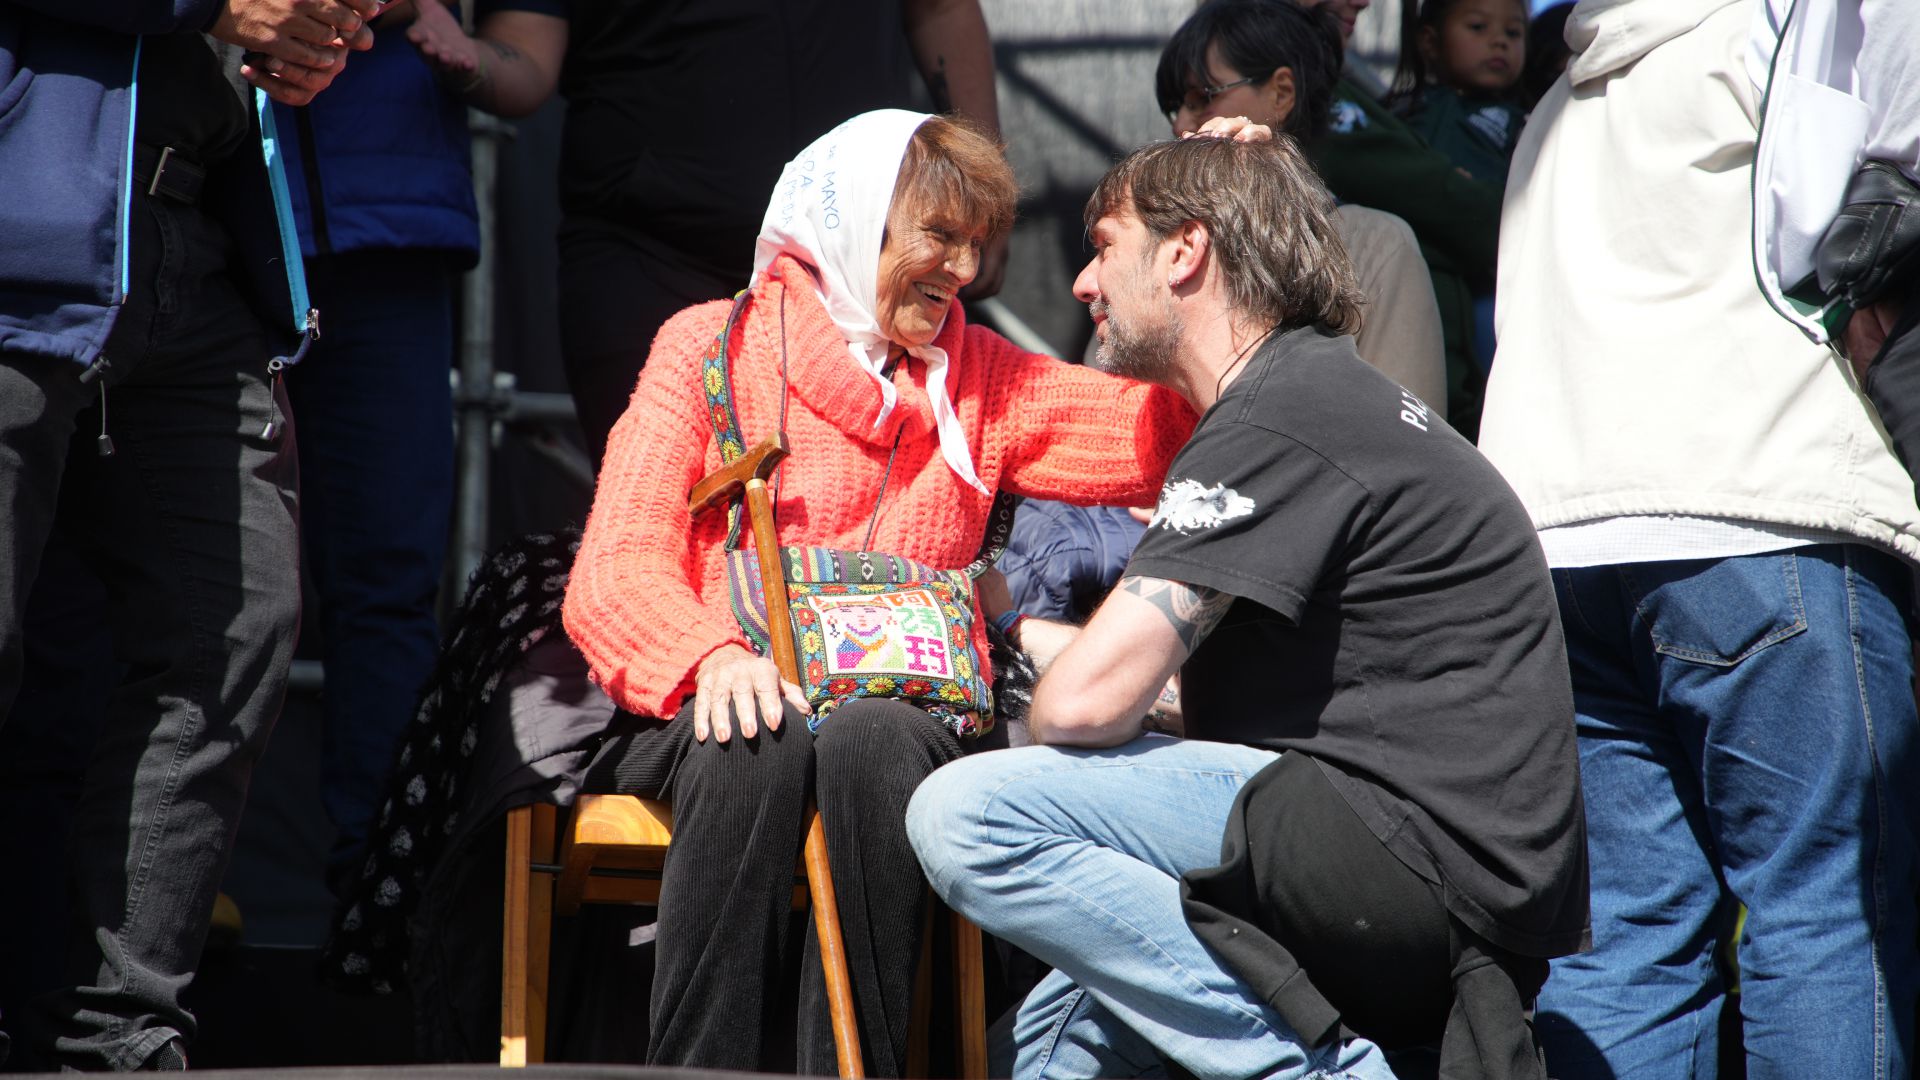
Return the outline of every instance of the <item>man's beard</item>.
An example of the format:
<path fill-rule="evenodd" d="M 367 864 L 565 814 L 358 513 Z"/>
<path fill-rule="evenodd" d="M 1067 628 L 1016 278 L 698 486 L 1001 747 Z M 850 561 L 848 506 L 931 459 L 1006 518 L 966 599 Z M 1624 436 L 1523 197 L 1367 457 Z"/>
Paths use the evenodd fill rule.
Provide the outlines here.
<path fill-rule="evenodd" d="M 1095 315 L 1105 316 L 1106 335 L 1093 356 L 1092 365 L 1098 370 L 1147 382 L 1164 383 L 1175 368 L 1184 327 L 1180 314 L 1168 303 L 1162 318 L 1150 324 L 1135 327 L 1114 319 L 1106 299 L 1094 300 L 1090 308 Z"/>

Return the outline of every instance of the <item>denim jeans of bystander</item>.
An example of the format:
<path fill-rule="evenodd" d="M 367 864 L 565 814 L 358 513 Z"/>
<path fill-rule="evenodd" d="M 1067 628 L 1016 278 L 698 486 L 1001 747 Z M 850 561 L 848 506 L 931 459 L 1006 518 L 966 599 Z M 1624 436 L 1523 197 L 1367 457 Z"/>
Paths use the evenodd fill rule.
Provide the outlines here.
<path fill-rule="evenodd" d="M 1910 573 L 1895 557 L 1862 545 L 1834 544 L 1730 558 L 1554 570 L 1573 676 L 1591 859 L 1594 951 L 1557 960 L 1539 1003 L 1538 1025 L 1552 1075 L 1563 1079 L 1705 1077 L 1717 1074 L 1719 1015 L 1729 996 L 1714 954 L 1733 931 L 1737 903 L 1750 911 L 1737 949 L 1747 1074 L 1759 1078 L 1909 1076 L 1916 996 L 1916 725 L 1909 632 L 1901 613 Z"/>

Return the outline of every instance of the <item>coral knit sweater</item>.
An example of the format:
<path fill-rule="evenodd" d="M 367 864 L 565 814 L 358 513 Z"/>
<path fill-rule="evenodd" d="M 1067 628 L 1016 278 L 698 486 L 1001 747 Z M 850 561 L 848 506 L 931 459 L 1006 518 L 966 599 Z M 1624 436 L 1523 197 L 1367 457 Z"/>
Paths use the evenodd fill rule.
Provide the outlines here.
<path fill-rule="evenodd" d="M 725 322 L 731 304 L 713 301 L 681 311 L 661 328 L 626 412 L 611 433 L 592 509 L 565 599 L 564 622 L 598 682 L 622 708 L 642 716 L 671 717 L 692 690 L 697 666 L 727 643 L 750 648 L 732 615 L 724 575 L 725 512 L 690 518 L 687 495 L 700 478 L 722 467 L 699 374 L 700 359 Z M 751 447 L 781 425 L 783 328 L 789 380 L 786 426 L 793 455 L 782 465 L 775 510 L 781 543 L 859 549 L 879 503 L 871 548 L 940 567 L 963 567 L 979 553 L 992 499 L 961 480 L 941 457 L 921 360 L 910 359 L 892 371 L 898 404 L 882 424 L 880 389 L 857 365 L 819 298 L 807 268 L 782 256 L 756 288 L 733 333 L 729 353 L 742 438 Z M 1082 504 L 1145 505 L 1156 499 L 1167 467 L 1196 423 L 1192 409 L 1174 393 L 1023 351 L 984 327 L 968 326 L 956 303 L 935 343 L 949 354 L 948 388 L 981 481 L 988 489 Z M 976 648 L 986 658 L 984 621 L 975 620 Z M 897 432 L 898 449 L 883 496 L 881 488 Z"/>

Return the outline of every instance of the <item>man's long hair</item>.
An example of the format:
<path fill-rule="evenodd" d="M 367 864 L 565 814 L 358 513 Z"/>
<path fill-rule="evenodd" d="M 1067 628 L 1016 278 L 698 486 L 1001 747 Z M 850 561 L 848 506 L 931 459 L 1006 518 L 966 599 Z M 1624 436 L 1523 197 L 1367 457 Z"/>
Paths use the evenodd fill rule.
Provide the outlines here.
<path fill-rule="evenodd" d="M 1128 155 L 1106 174 L 1088 202 L 1084 216 L 1089 230 L 1102 216 L 1131 211 L 1157 242 L 1173 235 L 1190 221 L 1205 226 L 1232 305 L 1251 320 L 1285 328 L 1320 325 L 1339 333 L 1353 333 L 1360 327 L 1363 299 L 1337 224 L 1334 200 L 1290 137 L 1278 134 L 1271 141 L 1248 143 L 1205 137 L 1151 144 Z"/>

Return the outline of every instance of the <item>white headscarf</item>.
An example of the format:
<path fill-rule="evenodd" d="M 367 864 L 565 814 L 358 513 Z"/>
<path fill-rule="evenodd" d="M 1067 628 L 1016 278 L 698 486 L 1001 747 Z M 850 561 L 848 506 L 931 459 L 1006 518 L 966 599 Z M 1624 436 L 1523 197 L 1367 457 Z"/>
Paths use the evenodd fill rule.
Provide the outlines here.
<path fill-rule="evenodd" d="M 815 269 L 824 307 L 847 341 L 850 355 L 877 384 L 883 404 L 875 424 L 884 423 L 897 402 L 895 386 L 882 375 L 890 344 L 878 322 L 875 307 L 881 249 L 895 184 L 910 138 L 929 115 L 900 110 L 878 110 L 852 117 L 804 149 L 783 169 L 756 241 L 752 284 L 757 284 L 778 255 L 788 254 Z M 956 475 L 983 493 L 990 494 L 977 476 L 946 386 L 949 359 L 945 351 L 930 344 L 906 349 L 928 365 L 927 390 L 944 458 Z"/>

